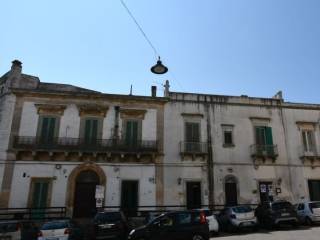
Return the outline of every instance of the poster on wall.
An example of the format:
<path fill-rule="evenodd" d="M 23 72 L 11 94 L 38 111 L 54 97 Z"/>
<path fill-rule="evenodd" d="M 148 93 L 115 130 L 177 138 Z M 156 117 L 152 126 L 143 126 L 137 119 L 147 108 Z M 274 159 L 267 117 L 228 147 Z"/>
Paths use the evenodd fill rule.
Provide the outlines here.
<path fill-rule="evenodd" d="M 98 199 L 103 199 L 104 197 L 104 186 L 100 185 L 96 185 L 95 198 Z"/>

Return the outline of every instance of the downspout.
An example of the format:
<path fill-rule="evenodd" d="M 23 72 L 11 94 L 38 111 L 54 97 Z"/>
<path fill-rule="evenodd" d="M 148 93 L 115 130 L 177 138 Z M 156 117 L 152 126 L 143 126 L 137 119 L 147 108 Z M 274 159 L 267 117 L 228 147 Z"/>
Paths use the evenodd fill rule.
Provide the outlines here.
<path fill-rule="evenodd" d="M 118 106 L 114 106 L 115 112 L 114 128 L 113 139 L 117 142 L 119 139 L 119 115 L 120 107 Z"/>
<path fill-rule="evenodd" d="M 215 201 L 214 200 L 214 184 L 213 161 L 213 153 L 212 144 L 211 125 L 210 109 L 210 105 L 209 103 L 205 103 L 205 109 L 207 120 L 206 118 L 207 128 L 207 148 L 208 152 L 207 163 L 207 173 L 209 194 L 208 198 L 209 202 L 209 208 L 212 209 L 213 209 Z"/>

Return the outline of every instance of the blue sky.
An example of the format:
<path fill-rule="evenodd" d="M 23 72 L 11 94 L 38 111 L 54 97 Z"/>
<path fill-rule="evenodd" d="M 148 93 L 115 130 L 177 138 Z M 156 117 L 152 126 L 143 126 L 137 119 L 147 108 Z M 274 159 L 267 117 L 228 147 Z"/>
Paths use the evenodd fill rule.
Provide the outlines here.
<path fill-rule="evenodd" d="M 67 83 L 109 93 L 127 94 L 132 83 L 134 95 L 150 95 L 150 85 L 158 85 L 158 95 L 162 95 L 162 84 L 167 78 L 170 82 L 172 91 L 194 92 L 216 94 L 270 97 L 279 90 L 283 90 L 286 101 L 320 103 L 320 0 L 128 0 L 124 0 L 159 52 L 163 61 L 169 68 L 169 73 L 160 76 L 152 74 L 149 70 L 156 60 L 153 52 L 121 4 L 119 0 L 14 0 L 1 0 L 0 5 L 1 12 L 0 17 L 1 34 L 0 41 L 0 75 L 9 69 L 13 58 L 23 61 L 23 72 L 41 77 L 41 81 L 50 82 Z"/>

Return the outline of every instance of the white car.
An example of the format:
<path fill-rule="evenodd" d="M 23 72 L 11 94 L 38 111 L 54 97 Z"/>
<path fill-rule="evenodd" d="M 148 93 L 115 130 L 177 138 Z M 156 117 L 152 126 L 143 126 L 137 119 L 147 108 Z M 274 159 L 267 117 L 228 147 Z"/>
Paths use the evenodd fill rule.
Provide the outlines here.
<path fill-rule="evenodd" d="M 295 208 L 297 212 L 299 220 L 304 223 L 310 225 L 316 222 L 320 222 L 320 201 L 307 201 L 295 205 Z"/>
<path fill-rule="evenodd" d="M 254 211 L 250 206 L 246 206 L 242 205 L 244 206 L 239 206 L 227 207 L 222 210 L 219 215 L 219 222 L 221 226 L 230 231 L 240 228 L 255 228 L 257 225 L 257 219 L 255 216 Z"/>
<path fill-rule="evenodd" d="M 82 231 L 79 226 L 76 225 L 73 221 L 69 220 L 55 220 L 57 221 L 53 221 L 45 223 L 41 228 L 38 234 L 38 240 L 65 240 L 76 239 L 78 240 L 83 239 L 83 235 Z"/>

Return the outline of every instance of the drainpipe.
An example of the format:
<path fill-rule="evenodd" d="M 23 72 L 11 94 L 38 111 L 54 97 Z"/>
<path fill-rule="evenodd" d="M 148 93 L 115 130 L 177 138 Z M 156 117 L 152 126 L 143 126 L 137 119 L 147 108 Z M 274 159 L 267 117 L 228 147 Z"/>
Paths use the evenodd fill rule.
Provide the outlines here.
<path fill-rule="evenodd" d="M 119 116 L 120 108 L 119 106 L 115 106 L 114 108 L 115 110 L 115 114 L 114 129 L 113 139 L 115 140 L 119 140 Z"/>
<path fill-rule="evenodd" d="M 212 209 L 214 204 L 214 180 L 213 175 L 214 177 L 213 168 L 213 154 L 212 143 L 211 126 L 210 109 L 210 105 L 209 103 L 205 103 L 205 108 L 207 119 L 206 118 L 207 128 L 207 148 L 208 152 L 207 163 L 207 172 L 209 195 L 209 208 Z"/>

